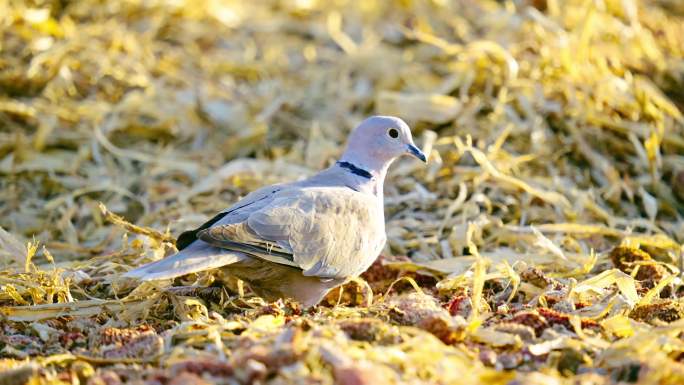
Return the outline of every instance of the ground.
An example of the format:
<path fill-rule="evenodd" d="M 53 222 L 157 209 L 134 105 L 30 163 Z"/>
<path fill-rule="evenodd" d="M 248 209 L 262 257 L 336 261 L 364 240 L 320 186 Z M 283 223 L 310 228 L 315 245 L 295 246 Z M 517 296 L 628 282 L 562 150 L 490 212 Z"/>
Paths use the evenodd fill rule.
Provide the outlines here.
<path fill-rule="evenodd" d="M 80 1 L 0 2 L 0 383 L 120 384 L 260 383 L 355 384 L 679 384 L 684 382 L 684 302 L 681 277 L 684 224 L 684 6 L 678 0 L 344 1 Z M 411 125 L 418 145 L 430 156 L 427 166 L 406 158 L 392 166 L 385 187 L 388 245 L 370 270 L 310 310 L 289 301 L 266 303 L 238 282 L 218 284 L 212 271 L 142 286 L 119 278 L 123 272 L 174 252 L 174 238 L 261 185 L 301 178 L 331 164 L 340 153 L 350 128 L 371 114 L 399 115 Z"/>

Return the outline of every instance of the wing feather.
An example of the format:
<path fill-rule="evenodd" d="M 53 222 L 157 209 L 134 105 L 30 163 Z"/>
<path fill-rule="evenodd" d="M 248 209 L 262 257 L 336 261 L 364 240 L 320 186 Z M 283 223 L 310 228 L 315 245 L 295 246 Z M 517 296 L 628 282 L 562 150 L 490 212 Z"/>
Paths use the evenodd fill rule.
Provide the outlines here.
<path fill-rule="evenodd" d="M 248 194 L 242 199 L 223 211 L 216 215 L 211 219 L 203 224 L 198 228 L 181 233 L 176 242 L 176 246 L 179 251 L 187 247 L 198 239 L 198 234 L 202 231 L 216 225 L 241 222 L 247 219 L 250 213 L 259 209 L 268 204 L 275 195 L 285 187 L 285 185 L 273 185 L 258 189 Z"/>
<path fill-rule="evenodd" d="M 223 225 L 214 227 L 200 231 L 198 234 L 199 239 L 214 246 L 248 253 L 256 257 L 276 263 L 299 267 L 294 261 L 290 250 L 283 249 L 277 244 L 258 237 L 256 234 L 252 233 L 244 222 L 243 223 Z"/>

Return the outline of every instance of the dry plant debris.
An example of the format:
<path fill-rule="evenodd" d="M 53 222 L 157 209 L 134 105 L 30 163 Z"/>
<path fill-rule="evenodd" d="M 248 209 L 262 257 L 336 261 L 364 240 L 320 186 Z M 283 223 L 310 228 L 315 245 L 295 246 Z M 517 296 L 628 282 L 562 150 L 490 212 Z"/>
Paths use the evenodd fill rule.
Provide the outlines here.
<path fill-rule="evenodd" d="M 0 1 L 0 383 L 139 384 L 237 383 L 304 384 L 608 384 L 612 383 L 679 384 L 684 383 L 684 330 L 681 267 L 684 220 L 684 3 L 677 0 L 338 1 L 298 0 L 265 1 Z M 137 286 L 116 279 L 120 273 L 174 251 L 173 236 L 202 222 L 257 186 L 297 178 L 331 164 L 351 126 L 372 113 L 397 114 L 411 123 L 431 161 L 427 167 L 411 162 L 397 162 L 386 185 L 388 243 L 384 255 L 362 278 L 331 294 L 322 305 L 309 311 L 289 302 L 264 303 L 239 284 L 216 287 L 211 272 Z"/>

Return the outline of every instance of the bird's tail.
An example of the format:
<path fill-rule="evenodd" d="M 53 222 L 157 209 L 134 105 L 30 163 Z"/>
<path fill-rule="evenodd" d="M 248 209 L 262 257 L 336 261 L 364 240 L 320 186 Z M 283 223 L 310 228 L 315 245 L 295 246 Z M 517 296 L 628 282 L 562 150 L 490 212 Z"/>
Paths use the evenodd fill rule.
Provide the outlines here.
<path fill-rule="evenodd" d="M 173 255 L 158 261 L 147 264 L 124 274 L 123 277 L 139 279 L 140 280 L 157 280 L 170 279 L 187 274 L 217 268 L 237 262 L 249 257 L 242 253 L 214 247 L 200 241 L 196 242 Z"/>

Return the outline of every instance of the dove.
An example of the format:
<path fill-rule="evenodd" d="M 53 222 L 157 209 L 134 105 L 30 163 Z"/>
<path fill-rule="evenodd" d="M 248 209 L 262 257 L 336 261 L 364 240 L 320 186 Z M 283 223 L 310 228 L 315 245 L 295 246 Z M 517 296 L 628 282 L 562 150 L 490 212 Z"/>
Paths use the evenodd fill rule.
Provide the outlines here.
<path fill-rule="evenodd" d="M 176 240 L 177 253 L 127 272 L 123 276 L 145 281 L 170 279 L 187 274 L 215 269 L 219 280 L 230 276 L 243 280 L 258 296 L 271 301 L 281 298 L 292 298 L 308 308 L 318 304 L 330 290 L 363 273 L 377 259 L 386 242 L 383 196 L 383 186 L 390 164 L 400 156 L 409 155 L 427 163 L 426 155 L 414 144 L 409 126 L 400 118 L 388 116 L 372 116 L 360 123 L 350 134 L 343 154 L 333 165 L 303 180 L 263 187 L 252 192 L 196 229 L 184 232 Z"/>

